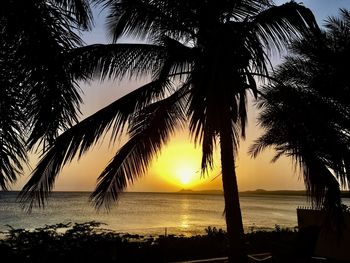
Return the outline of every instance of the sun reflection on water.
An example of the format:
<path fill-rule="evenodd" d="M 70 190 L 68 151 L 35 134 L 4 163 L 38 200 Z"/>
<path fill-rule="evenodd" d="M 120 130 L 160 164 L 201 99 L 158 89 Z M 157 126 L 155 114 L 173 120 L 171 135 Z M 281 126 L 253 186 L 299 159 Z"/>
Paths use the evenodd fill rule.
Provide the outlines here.
<path fill-rule="evenodd" d="M 189 200 L 187 198 L 183 198 L 181 202 L 181 206 L 180 223 L 180 227 L 183 229 L 188 229 L 190 227 L 189 216 Z"/>
<path fill-rule="evenodd" d="M 189 228 L 190 224 L 189 226 L 189 216 L 187 215 L 181 215 L 181 228 L 185 228 L 185 229 Z"/>

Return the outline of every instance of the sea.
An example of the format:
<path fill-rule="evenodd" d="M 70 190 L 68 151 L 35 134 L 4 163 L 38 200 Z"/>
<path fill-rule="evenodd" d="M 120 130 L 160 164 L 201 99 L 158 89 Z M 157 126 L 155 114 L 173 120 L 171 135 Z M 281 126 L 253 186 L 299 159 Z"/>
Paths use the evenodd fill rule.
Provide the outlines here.
<path fill-rule="evenodd" d="M 208 226 L 225 229 L 224 210 L 224 201 L 222 195 L 201 194 L 153 193 L 139 193 L 129 192 L 122 194 L 119 200 L 110 211 L 101 210 L 97 211 L 89 201 L 89 192 L 53 192 L 50 197 L 45 208 L 34 208 L 29 214 L 17 200 L 17 192 L 0 192 L 0 231 L 6 233 L 10 227 L 15 228 L 33 229 L 60 223 L 80 223 L 95 221 L 103 223 L 102 228 L 121 233 L 126 233 L 144 235 L 157 235 L 168 234 L 189 236 L 203 234 Z M 272 195 L 248 194 L 240 197 L 240 202 L 245 232 L 260 230 L 270 230 L 277 227 L 286 228 L 293 228 L 297 226 L 296 208 L 308 206 L 305 196 Z M 350 205 L 350 199 L 344 199 L 345 204 Z"/>

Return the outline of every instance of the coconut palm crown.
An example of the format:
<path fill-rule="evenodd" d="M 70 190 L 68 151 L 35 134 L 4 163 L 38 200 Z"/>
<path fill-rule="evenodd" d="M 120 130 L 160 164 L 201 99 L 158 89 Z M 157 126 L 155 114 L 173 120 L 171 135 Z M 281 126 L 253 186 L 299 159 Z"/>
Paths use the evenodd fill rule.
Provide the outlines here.
<path fill-rule="evenodd" d="M 296 165 L 300 167 L 308 193 L 313 197 L 311 204 L 317 208 L 324 208 L 334 212 L 341 212 L 341 188 L 349 188 L 350 178 L 350 113 L 349 92 L 350 82 L 348 78 L 348 65 L 350 58 L 350 14 L 347 10 L 341 9 L 339 18 L 331 17 L 326 21 L 325 28 L 322 33 L 305 35 L 303 39 L 294 42 L 290 49 L 290 55 L 285 58 L 285 62 L 279 66 L 273 77 L 277 80 L 264 87 L 258 105 L 261 109 L 259 121 L 265 132 L 251 147 L 250 152 L 254 157 L 265 148 L 272 147 L 277 151 L 273 162 L 283 155 L 293 158 Z"/>
<path fill-rule="evenodd" d="M 310 10 L 292 1 L 277 7 L 270 0 L 209 0 L 205 1 L 189 0 L 170 1 L 160 0 L 96 0 L 96 4 L 103 4 L 108 11 L 107 24 L 113 43 L 105 45 L 94 45 L 72 50 L 72 56 L 76 58 L 74 68 L 80 68 L 81 72 L 102 78 L 114 78 L 151 76 L 151 81 L 126 95 L 82 121 L 59 136 L 42 158 L 22 192 L 23 199 L 29 201 L 31 206 L 37 201 L 42 206 L 63 166 L 77 156 L 81 156 L 100 140 L 107 131 L 111 131 L 111 139 L 115 140 L 125 127 L 130 138 L 119 150 L 98 178 L 98 183 L 92 197 L 97 207 L 104 206 L 108 207 L 118 198 L 119 193 L 141 176 L 145 174 L 152 158 L 157 155 L 176 130 L 188 124 L 195 143 L 202 145 L 202 160 L 201 165 L 203 174 L 213 165 L 213 150 L 217 143 L 220 148 L 223 186 L 225 199 L 225 212 L 230 246 L 230 261 L 234 258 L 243 263 L 246 259 L 244 248 L 243 230 L 235 171 L 235 154 L 237 150 L 240 136 L 244 137 L 247 118 L 247 91 L 257 96 L 257 85 L 254 76 L 268 76 L 269 52 L 280 52 L 292 38 L 297 38 L 311 30 L 318 30 L 314 17 Z M 138 43 L 131 44 L 119 43 L 121 37 L 136 39 Z"/>

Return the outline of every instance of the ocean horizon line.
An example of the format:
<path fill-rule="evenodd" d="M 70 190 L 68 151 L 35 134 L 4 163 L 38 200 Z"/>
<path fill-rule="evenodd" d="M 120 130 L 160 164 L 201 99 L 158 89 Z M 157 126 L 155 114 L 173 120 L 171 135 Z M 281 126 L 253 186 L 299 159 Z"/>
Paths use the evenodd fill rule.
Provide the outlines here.
<path fill-rule="evenodd" d="M 125 191 L 120 194 L 126 193 L 145 194 L 192 194 L 197 195 L 195 194 L 202 195 L 223 195 L 223 191 L 220 189 L 195 190 L 189 189 L 184 189 L 184 188 L 177 191 Z M 282 189 L 278 190 L 254 189 L 256 190 L 251 190 L 239 191 L 239 194 L 244 195 L 295 195 L 306 196 L 306 190 L 297 189 L 291 190 Z M 86 190 L 53 190 L 52 193 L 91 193 L 94 191 Z M 350 191 L 346 190 L 341 190 L 342 197 L 350 198 Z M 21 190 L 9 190 L 5 191 L 0 189 L 0 193 L 4 193 L 8 192 L 15 193 L 19 193 Z"/>
<path fill-rule="evenodd" d="M 125 191 L 121 193 L 153 193 L 158 194 L 156 193 L 163 194 L 206 194 L 204 193 L 211 194 L 223 194 L 223 190 L 219 189 L 208 189 L 202 190 L 184 189 L 185 188 L 174 191 Z M 278 193 L 306 193 L 306 190 L 298 189 L 288 190 L 284 189 L 272 190 L 260 189 L 257 189 L 253 190 L 249 190 L 239 191 L 239 193 L 257 193 L 261 194 Z M 53 190 L 52 193 L 91 193 L 94 191 L 88 190 Z M 18 193 L 22 190 L 0 190 L 0 192 L 13 192 L 11 193 L 18 192 Z M 344 192 L 350 192 L 348 191 L 341 191 Z"/>

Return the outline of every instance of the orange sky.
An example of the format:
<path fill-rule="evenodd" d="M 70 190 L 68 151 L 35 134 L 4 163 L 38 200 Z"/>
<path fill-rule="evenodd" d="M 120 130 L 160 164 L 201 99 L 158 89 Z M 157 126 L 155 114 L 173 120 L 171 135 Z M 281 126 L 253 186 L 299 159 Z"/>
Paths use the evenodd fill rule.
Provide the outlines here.
<path fill-rule="evenodd" d="M 187 132 L 178 132 L 165 148 L 159 158 L 153 162 L 147 175 L 128 188 L 129 191 L 177 191 L 182 188 L 201 189 L 221 189 L 221 177 L 217 176 L 220 170 L 219 162 L 219 156 L 216 152 L 216 166 L 212 174 L 200 180 L 199 168 L 200 164 L 200 149 L 195 149 L 188 137 Z M 247 156 L 247 149 L 252 141 L 257 137 L 260 132 L 256 126 L 256 111 L 250 107 L 249 116 L 249 124 L 247 130 L 247 141 L 242 141 L 237 162 L 237 170 L 239 189 L 242 191 L 260 188 L 269 189 L 304 189 L 303 182 L 298 179 L 298 174 L 294 170 L 289 159 L 281 158 L 277 163 L 271 164 L 270 162 L 273 152 L 267 151 L 254 160 Z M 101 144 L 82 158 L 79 162 L 75 161 L 63 170 L 57 180 L 55 190 L 85 190 L 90 191 L 94 189 L 97 177 L 123 142 L 121 141 L 109 148 L 107 142 Z M 83 83 L 82 88 L 85 94 L 84 99 L 85 104 L 82 108 L 84 116 L 89 115 L 140 85 L 140 83 L 127 81 L 121 82 L 107 82 L 101 83 L 96 81 L 88 85 Z M 331 1 L 327 0 L 304 0 L 303 3 L 313 11 L 320 24 L 327 16 L 337 14 L 338 8 L 343 7 L 350 9 L 350 1 L 346 0 Z M 84 35 L 85 40 L 88 44 L 106 42 L 105 32 L 103 28 L 103 12 L 96 16 L 96 27 L 92 33 Z M 28 178 L 29 170 L 12 189 L 19 190 Z M 282 0 L 277 0 L 277 4 L 286 2 Z M 35 155 L 31 163 L 35 166 Z"/>
<path fill-rule="evenodd" d="M 183 188 L 199 190 L 212 189 L 221 189 L 220 164 L 220 156 L 218 152 L 215 153 L 216 159 L 214 170 L 209 175 L 201 177 L 200 173 L 201 151 L 200 147 L 195 148 L 188 135 L 188 131 L 184 130 L 177 133 L 163 150 L 160 156 L 154 160 L 147 175 L 135 183 L 128 191 L 177 191 Z M 255 118 L 256 112 L 250 106 L 249 123 L 247 130 L 247 141 L 242 141 L 237 162 L 237 172 L 240 191 L 253 190 L 258 188 L 271 189 L 303 189 L 303 185 L 293 171 L 291 163 L 286 159 L 282 159 L 274 164 L 270 163 L 272 152 L 267 152 L 261 155 L 255 160 L 250 158 L 246 153 L 251 141 L 257 137 L 258 130 L 255 124 Z M 90 191 L 94 189 L 97 177 L 124 141 L 119 141 L 109 148 L 108 137 L 104 142 L 99 144 L 91 151 L 79 160 L 64 168 L 57 180 L 55 190 L 72 191 Z M 89 115 L 141 84 L 134 82 L 125 81 L 118 83 L 107 81 L 102 83 L 95 81 L 88 85 L 83 85 L 85 103 L 82 108 L 84 116 Z M 29 176 L 23 176 L 13 189 L 20 189 Z M 33 157 L 33 165 L 37 158 Z"/>

